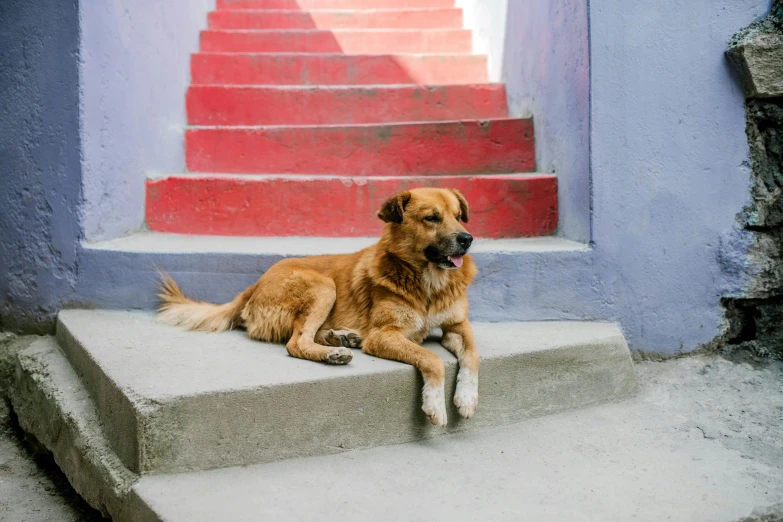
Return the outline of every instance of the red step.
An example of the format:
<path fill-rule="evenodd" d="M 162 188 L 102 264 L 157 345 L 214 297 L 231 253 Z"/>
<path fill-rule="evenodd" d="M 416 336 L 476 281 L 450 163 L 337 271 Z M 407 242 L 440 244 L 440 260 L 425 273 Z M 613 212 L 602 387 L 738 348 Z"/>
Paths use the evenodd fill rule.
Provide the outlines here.
<path fill-rule="evenodd" d="M 199 53 L 191 56 L 191 75 L 193 84 L 272 85 L 332 85 L 429 84 L 433 85 L 478 83 L 487 82 L 487 56 L 462 54 L 440 55 L 355 55 L 333 54 L 245 54 Z"/>
<path fill-rule="evenodd" d="M 222 10 L 208 13 L 208 28 L 213 29 L 375 29 L 405 28 L 410 29 L 462 28 L 462 9 L 445 8 L 443 9 L 343 10 L 303 11 L 281 10 Z"/>
<path fill-rule="evenodd" d="M 471 53 L 471 31 L 460 29 L 430 30 L 393 30 L 269 30 L 259 31 L 237 30 L 207 30 L 201 32 L 201 51 L 216 52 L 237 52 L 250 53 L 273 52 L 339 53 L 348 54 L 430 53 Z"/>
<path fill-rule="evenodd" d="M 321 9 L 383 9 L 453 7 L 455 0 L 217 0 L 217 9 L 283 9 L 298 10 Z"/>
<path fill-rule="evenodd" d="M 263 86 L 246 87 L 226 86 L 190 86 L 187 95 L 187 108 L 188 122 L 192 125 L 292 125 L 345 124 L 404 122 L 446 120 L 476 118 L 483 119 L 504 117 L 508 114 L 504 84 L 484 84 L 479 85 L 423 86 L 412 85 L 404 86 L 319 87 Z"/>
<path fill-rule="evenodd" d="M 494 120 L 337 126 L 204 127 L 187 129 L 185 137 L 186 169 L 195 172 L 288 174 L 338 174 L 367 176 L 432 175 L 529 172 L 534 168 L 535 161 L 533 124 L 528 119 L 498 119 Z"/>
<path fill-rule="evenodd" d="M 470 220 L 466 227 L 476 237 L 497 238 L 539 236 L 553 234 L 557 225 L 557 182 L 554 175 L 481 175 L 465 177 L 376 178 L 270 176 L 179 175 L 147 181 L 146 214 L 148 227 L 153 231 L 188 234 L 248 236 L 319 236 L 336 237 L 378 236 L 383 223 L 374 215 L 386 198 L 401 190 L 424 186 L 454 187 L 460 190 L 471 204 Z"/>

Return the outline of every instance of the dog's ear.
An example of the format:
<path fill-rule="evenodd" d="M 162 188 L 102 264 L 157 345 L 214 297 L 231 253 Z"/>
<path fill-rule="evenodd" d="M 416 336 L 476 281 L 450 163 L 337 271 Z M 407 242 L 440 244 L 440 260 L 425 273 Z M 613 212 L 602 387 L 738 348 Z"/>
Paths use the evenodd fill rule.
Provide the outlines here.
<path fill-rule="evenodd" d="M 461 212 L 461 220 L 467 224 L 469 220 L 469 206 L 467 201 L 463 195 L 456 189 L 451 189 L 456 196 L 459 201 Z"/>
<path fill-rule="evenodd" d="M 381 209 L 377 212 L 377 216 L 385 222 L 402 224 L 404 211 L 411 198 L 410 192 L 405 191 L 389 198 L 382 206 Z"/>

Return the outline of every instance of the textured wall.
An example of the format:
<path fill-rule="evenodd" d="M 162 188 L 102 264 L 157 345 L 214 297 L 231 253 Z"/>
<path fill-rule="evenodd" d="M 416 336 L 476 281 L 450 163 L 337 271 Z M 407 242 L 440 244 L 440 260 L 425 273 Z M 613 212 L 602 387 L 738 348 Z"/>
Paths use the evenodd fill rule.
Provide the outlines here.
<path fill-rule="evenodd" d="M 0 5 L 0 108 L 0 300 L 0 327 L 39 331 L 50 327 L 53 312 L 70 299 L 76 282 L 77 248 L 80 230 L 78 216 L 81 181 L 78 106 L 78 9 L 76 0 L 1 0 Z"/>
<path fill-rule="evenodd" d="M 723 54 L 731 34 L 768 12 L 770 0 L 658 0 L 642 3 L 625 0 L 602 0 L 587 7 L 586 0 L 509 0 L 502 66 L 515 110 L 528 110 L 536 119 L 540 167 L 556 171 L 561 180 L 562 235 L 593 242 L 591 249 L 575 253 L 483 254 L 482 271 L 472 295 L 474 315 L 482 319 L 598 319 L 619 321 L 634 349 L 668 353 L 696 348 L 722 332 L 721 296 L 741 290 L 754 268 L 747 255 L 752 243 L 735 218 L 750 199 L 748 157 L 742 94 Z M 77 78 L 78 30 L 76 5 L 66 1 L 35 3 L 7 0 L 0 4 L 5 29 L 0 36 L 0 87 L 4 102 L 0 112 L 0 166 L 4 189 L 0 194 L 0 261 L 9 268 L 0 275 L 0 305 L 5 321 L 42 325 L 59 305 L 72 301 L 76 267 L 80 268 L 76 296 L 86 304 L 113 306 L 150 306 L 153 253 L 136 256 L 82 248 L 76 263 L 80 185 Z M 110 0 L 82 5 L 82 135 L 85 197 L 84 224 L 89 240 L 129 233 L 143 222 L 143 180 L 147 172 L 181 170 L 188 52 L 197 48 L 197 27 L 203 27 L 211 1 L 123 2 Z M 257 270 L 184 254 L 157 264 L 178 274 L 177 265 L 190 276 L 194 293 L 200 293 L 196 280 L 213 286 L 215 298 L 234 292 L 257 275 Z M 592 185 L 592 230 L 589 217 L 588 180 Z M 584 42 L 590 34 L 589 75 Z M 252 266 L 268 260 L 245 256 Z"/>
<path fill-rule="evenodd" d="M 651 2 L 604 0 L 590 4 L 591 66 L 591 154 L 593 198 L 593 231 L 596 279 L 612 313 L 608 319 L 619 319 L 631 343 L 638 349 L 669 352 L 692 349 L 714 338 L 721 329 L 722 311 L 718 301 L 727 284 L 726 277 L 742 276 L 725 272 L 724 259 L 744 259 L 743 241 L 736 241 L 739 226 L 736 216 L 749 201 L 749 172 L 743 96 L 723 52 L 734 32 L 768 13 L 770 0 L 658 0 Z"/>
<path fill-rule="evenodd" d="M 215 0 L 102 0 L 81 3 L 82 39 L 81 44 L 82 66 L 80 75 L 82 99 L 81 111 L 84 172 L 84 228 L 87 241 L 92 241 L 122 236 L 141 228 L 144 220 L 144 180 L 149 173 L 175 173 L 184 171 L 185 92 L 190 81 L 189 54 L 198 51 L 199 29 L 206 27 L 207 11 L 214 9 Z"/>
<path fill-rule="evenodd" d="M 504 50 L 502 60 L 502 80 L 506 83 L 511 114 L 519 116 L 533 117 L 536 136 L 537 171 L 554 172 L 558 175 L 560 220 L 559 235 L 577 241 L 586 242 L 590 241 L 590 179 L 589 100 L 590 92 L 589 73 L 587 0 L 509 0 L 506 21 Z"/>

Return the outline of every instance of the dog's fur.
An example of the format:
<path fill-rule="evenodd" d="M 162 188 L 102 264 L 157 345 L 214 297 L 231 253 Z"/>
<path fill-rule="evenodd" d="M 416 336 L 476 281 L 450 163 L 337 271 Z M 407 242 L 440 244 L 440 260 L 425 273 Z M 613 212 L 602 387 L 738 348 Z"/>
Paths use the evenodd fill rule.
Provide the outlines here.
<path fill-rule="evenodd" d="M 444 392 L 444 367 L 440 357 L 419 345 L 431 329 L 439 327 L 443 330 L 442 345 L 457 357 L 460 366 L 454 402 L 463 417 L 470 418 L 477 407 L 479 358 L 468 318 L 467 287 L 478 272 L 470 257 L 465 255 L 472 239 L 459 221 L 469 222 L 468 202 L 457 190 L 422 188 L 399 193 L 388 200 L 376 215 L 386 223 L 379 243 L 352 254 L 285 259 L 275 264 L 254 284 L 229 303 L 220 305 L 193 301 L 185 297 L 172 279 L 164 275 L 158 320 L 190 329 L 215 332 L 243 326 L 251 339 L 285 343 L 289 354 L 295 357 L 334 364 L 347 364 L 352 358 L 351 348 L 360 348 L 368 354 L 411 364 L 420 370 L 424 379 L 422 408 L 433 424 L 445 425 L 447 421 Z"/>

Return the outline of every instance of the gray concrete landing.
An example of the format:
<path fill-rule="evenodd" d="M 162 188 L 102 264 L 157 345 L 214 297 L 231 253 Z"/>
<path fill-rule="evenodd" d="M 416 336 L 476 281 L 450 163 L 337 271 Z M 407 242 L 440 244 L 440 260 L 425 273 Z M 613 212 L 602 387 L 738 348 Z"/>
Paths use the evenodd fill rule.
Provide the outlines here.
<path fill-rule="evenodd" d="M 619 329 L 612 324 L 567 322 L 473 324 L 482 360 L 479 410 L 471 420 L 461 419 L 453 406 L 449 409 L 449 426 L 445 429 L 432 426 L 420 410 L 421 377 L 413 367 L 356 353 L 350 365 L 337 367 L 289 358 L 283 346 L 250 341 L 242 331 L 213 334 L 188 332 L 156 323 L 149 313 L 70 310 L 60 312 L 57 335 L 63 351 L 93 399 L 108 442 L 127 468 L 141 474 L 200 470 L 268 462 L 294 457 L 330 454 L 348 450 L 424 439 L 449 432 L 513 423 L 523 419 L 626 397 L 637 388 L 627 345 Z M 434 342 L 427 345 L 447 362 L 447 397 L 450 404 L 456 377 L 456 359 Z"/>
<path fill-rule="evenodd" d="M 625 402 L 605 404 L 473 433 L 460 433 L 425 441 L 270 464 L 177 475 L 143 477 L 132 489 L 132 510 L 143 522 L 374 521 L 431 521 L 652 522 L 777 522 L 783 519 L 783 386 L 783 364 L 758 369 L 712 356 L 638 365 L 643 390 Z"/>

